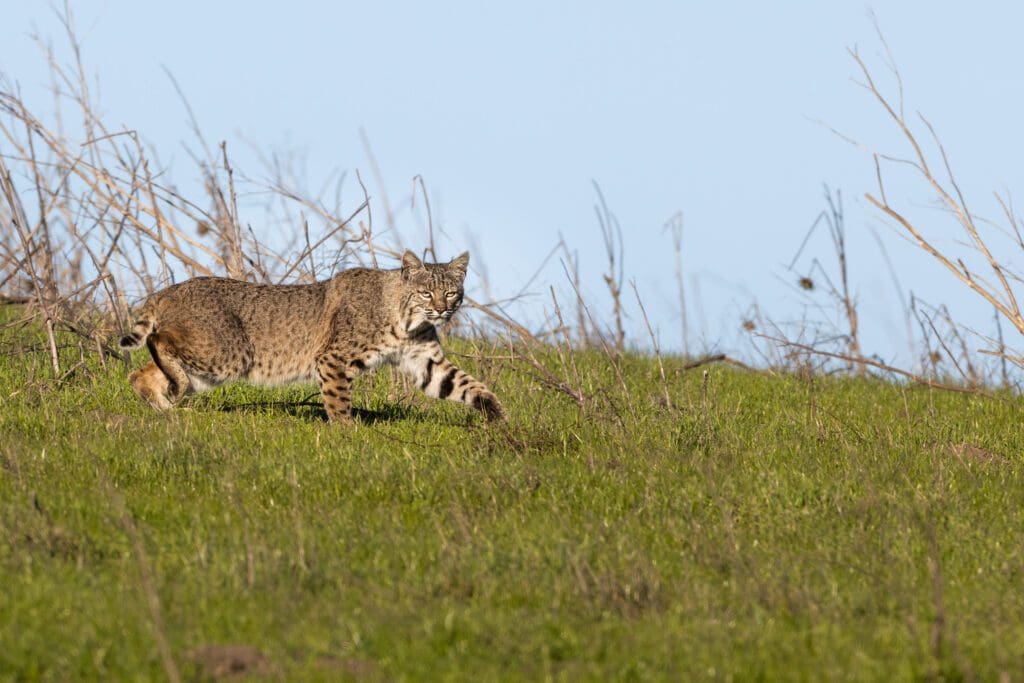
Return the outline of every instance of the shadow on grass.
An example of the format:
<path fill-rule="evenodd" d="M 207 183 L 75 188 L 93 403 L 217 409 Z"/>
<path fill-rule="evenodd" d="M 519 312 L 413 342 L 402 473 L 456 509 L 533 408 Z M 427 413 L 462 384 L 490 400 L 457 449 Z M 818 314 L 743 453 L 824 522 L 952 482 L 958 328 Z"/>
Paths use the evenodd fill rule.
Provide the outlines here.
<path fill-rule="evenodd" d="M 328 420 L 326 410 L 321 402 L 301 400 L 299 401 L 261 401 L 233 404 L 225 404 L 215 407 L 222 412 L 281 413 L 299 418 L 316 420 L 324 422 Z M 373 410 L 353 407 L 352 412 L 355 419 L 364 424 L 384 423 L 416 419 L 418 414 L 408 406 L 398 405 L 387 405 L 381 410 Z"/>

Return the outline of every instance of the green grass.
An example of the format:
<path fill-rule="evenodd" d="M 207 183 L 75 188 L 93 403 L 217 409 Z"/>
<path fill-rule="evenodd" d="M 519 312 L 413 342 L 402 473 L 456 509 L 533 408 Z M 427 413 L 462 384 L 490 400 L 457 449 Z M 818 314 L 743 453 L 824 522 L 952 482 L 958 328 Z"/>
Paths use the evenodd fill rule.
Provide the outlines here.
<path fill-rule="evenodd" d="M 249 644 L 265 654 L 264 676 L 273 680 L 406 679 L 731 679 L 879 680 L 1024 678 L 1024 476 L 1019 401 L 952 394 L 867 380 L 770 376 L 711 366 L 703 399 L 701 369 L 683 372 L 681 361 L 668 360 L 669 390 L 676 408 L 663 407 L 656 363 L 633 355 L 623 361 L 628 398 L 602 354 L 577 354 L 585 389 L 598 398 L 586 410 L 530 379 L 526 369 L 458 360 L 490 381 L 511 415 L 508 427 L 489 427 L 460 407 L 419 398 L 381 374 L 357 387 L 356 404 L 368 411 L 354 428 L 331 428 L 315 407 L 293 405 L 313 391 L 307 386 L 274 391 L 237 386 L 187 400 L 186 409 L 157 415 L 133 397 L 119 362 L 103 370 L 92 360 L 63 385 L 50 380 L 46 351 L 11 352 L 35 334 L 8 330 L 0 359 L 0 680 L 152 680 L 166 677 L 157 638 L 164 637 L 185 681 L 209 675 L 189 652 L 208 645 Z M 66 349 L 66 367 L 78 359 L 77 348 Z"/>

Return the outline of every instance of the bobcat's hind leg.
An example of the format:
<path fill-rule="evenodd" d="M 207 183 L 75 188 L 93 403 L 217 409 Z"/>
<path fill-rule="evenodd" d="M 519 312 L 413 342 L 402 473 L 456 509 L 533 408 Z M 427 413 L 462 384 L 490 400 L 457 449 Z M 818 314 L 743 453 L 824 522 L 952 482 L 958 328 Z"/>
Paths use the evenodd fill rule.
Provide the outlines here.
<path fill-rule="evenodd" d="M 317 373 L 324 405 L 330 422 L 344 424 L 352 422 L 352 410 L 351 389 L 353 376 L 340 361 L 340 357 L 336 354 L 329 353 L 317 360 Z"/>
<path fill-rule="evenodd" d="M 129 381 L 136 394 L 144 401 L 154 408 L 161 411 L 167 410 L 173 407 L 166 394 L 169 387 L 169 382 L 166 376 L 153 361 L 142 368 L 133 372 L 129 376 Z"/>
<path fill-rule="evenodd" d="M 190 380 L 185 368 L 178 356 L 177 346 L 180 340 L 173 329 L 166 332 L 159 332 L 150 335 L 146 342 L 154 363 L 164 376 L 167 383 L 165 394 L 165 399 L 168 403 L 167 407 L 171 407 L 180 401 L 188 391 L 190 387 Z"/>

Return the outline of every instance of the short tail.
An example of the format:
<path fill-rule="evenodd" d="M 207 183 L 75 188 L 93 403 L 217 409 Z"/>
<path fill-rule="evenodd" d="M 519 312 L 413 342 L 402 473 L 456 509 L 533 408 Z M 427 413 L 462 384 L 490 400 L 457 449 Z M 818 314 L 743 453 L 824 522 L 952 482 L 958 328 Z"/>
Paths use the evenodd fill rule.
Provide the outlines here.
<path fill-rule="evenodd" d="M 155 321 L 148 317 L 143 317 L 135 322 L 132 332 L 122 337 L 119 342 L 120 348 L 129 351 L 135 350 L 140 348 L 145 344 L 147 339 L 153 331 L 155 327 Z"/>

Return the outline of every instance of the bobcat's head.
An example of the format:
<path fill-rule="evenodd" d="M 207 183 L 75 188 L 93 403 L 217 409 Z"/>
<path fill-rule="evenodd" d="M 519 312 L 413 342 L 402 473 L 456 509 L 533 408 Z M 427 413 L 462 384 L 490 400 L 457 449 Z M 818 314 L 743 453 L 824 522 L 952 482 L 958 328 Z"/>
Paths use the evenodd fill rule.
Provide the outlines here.
<path fill-rule="evenodd" d="M 465 279 L 470 255 L 466 252 L 447 263 L 424 263 L 412 251 L 406 251 L 402 258 L 401 276 L 404 288 L 403 305 L 404 323 L 407 331 L 412 331 L 427 325 L 438 327 L 448 322 L 459 308 L 463 300 Z"/>

